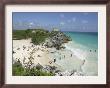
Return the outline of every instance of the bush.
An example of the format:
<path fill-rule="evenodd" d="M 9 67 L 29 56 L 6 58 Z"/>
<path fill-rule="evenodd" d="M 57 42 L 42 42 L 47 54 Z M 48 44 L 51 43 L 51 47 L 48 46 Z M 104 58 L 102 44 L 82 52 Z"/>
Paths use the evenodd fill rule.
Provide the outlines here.
<path fill-rule="evenodd" d="M 17 39 L 18 40 L 26 38 L 25 37 L 25 30 L 15 30 L 17 31 L 13 31 L 13 39 Z"/>
<path fill-rule="evenodd" d="M 20 62 L 19 61 L 15 62 L 12 66 L 12 75 L 15 76 L 54 76 L 56 74 L 53 73 L 47 72 L 41 71 L 43 70 L 39 68 L 37 69 L 36 67 L 30 68 L 24 68 Z"/>
<path fill-rule="evenodd" d="M 13 39 L 19 40 L 22 39 L 26 39 L 31 38 L 32 39 L 32 43 L 36 44 L 37 45 L 45 41 L 46 38 L 49 37 L 49 32 L 46 30 L 40 29 L 29 29 L 25 30 L 19 30 L 13 31 Z M 33 30 L 36 32 L 34 33 L 32 33 Z"/>
<path fill-rule="evenodd" d="M 24 68 L 23 68 L 21 63 L 19 62 L 15 62 L 12 66 L 12 72 L 13 76 L 22 76 L 24 73 Z"/>
<path fill-rule="evenodd" d="M 43 42 L 44 42 L 46 38 L 44 37 L 46 36 L 39 35 L 41 36 L 36 36 L 36 35 L 32 37 L 32 42 L 33 44 L 38 45 Z"/>

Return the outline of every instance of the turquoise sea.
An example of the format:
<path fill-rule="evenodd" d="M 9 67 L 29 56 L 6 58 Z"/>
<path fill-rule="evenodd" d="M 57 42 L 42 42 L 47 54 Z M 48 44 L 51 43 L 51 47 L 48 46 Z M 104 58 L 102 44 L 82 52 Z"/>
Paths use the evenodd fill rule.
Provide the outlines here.
<path fill-rule="evenodd" d="M 96 32 L 64 32 L 65 34 L 71 37 L 72 41 L 66 44 L 65 47 L 69 50 L 71 50 L 74 54 L 76 56 L 80 59 L 85 59 L 85 63 L 82 67 L 83 72 L 87 75 L 91 75 L 90 76 L 92 75 L 97 76 L 98 74 L 98 33 Z"/>

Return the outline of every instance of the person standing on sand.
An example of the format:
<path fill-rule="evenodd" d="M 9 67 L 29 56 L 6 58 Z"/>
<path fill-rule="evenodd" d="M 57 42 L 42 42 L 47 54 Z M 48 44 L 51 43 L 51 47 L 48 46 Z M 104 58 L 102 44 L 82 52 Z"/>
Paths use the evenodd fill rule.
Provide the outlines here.
<path fill-rule="evenodd" d="M 82 65 L 84 65 L 85 61 L 86 60 L 83 60 Z"/>
<path fill-rule="evenodd" d="M 72 58 L 72 53 L 71 56 Z"/>
<path fill-rule="evenodd" d="M 54 59 L 54 62 L 56 62 L 56 59 Z"/>
<path fill-rule="evenodd" d="M 65 59 L 65 54 L 64 57 Z"/>

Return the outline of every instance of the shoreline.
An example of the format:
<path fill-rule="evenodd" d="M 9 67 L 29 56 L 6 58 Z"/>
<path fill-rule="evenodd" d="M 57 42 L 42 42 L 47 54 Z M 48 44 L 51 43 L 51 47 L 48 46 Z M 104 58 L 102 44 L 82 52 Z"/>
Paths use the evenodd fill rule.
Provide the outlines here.
<path fill-rule="evenodd" d="M 81 70 L 82 66 L 83 64 L 84 66 L 84 61 L 78 58 L 74 55 L 72 51 L 70 51 L 67 49 L 56 50 L 55 48 L 46 48 L 45 46 L 41 45 L 35 45 L 31 43 L 31 39 L 24 39 L 20 40 L 13 40 L 13 61 L 15 61 L 20 60 L 20 61 L 24 67 L 29 61 L 30 56 L 32 58 L 31 60 L 33 64 L 33 66 L 35 66 L 39 64 L 43 66 L 54 66 L 61 70 L 63 72 L 73 71 L 74 70 L 76 72 L 80 72 L 82 69 Z"/>

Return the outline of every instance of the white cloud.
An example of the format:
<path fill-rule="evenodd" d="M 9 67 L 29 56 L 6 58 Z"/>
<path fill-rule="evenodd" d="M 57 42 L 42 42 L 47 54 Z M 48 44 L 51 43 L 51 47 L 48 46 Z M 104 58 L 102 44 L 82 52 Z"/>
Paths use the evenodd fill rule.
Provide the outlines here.
<path fill-rule="evenodd" d="M 72 21 L 75 22 L 76 20 L 75 16 L 74 18 L 73 16 Z"/>
<path fill-rule="evenodd" d="M 30 28 L 33 26 L 29 25 Z"/>
<path fill-rule="evenodd" d="M 34 23 L 32 22 L 28 23 L 31 25 L 34 25 Z"/>
<path fill-rule="evenodd" d="M 35 24 L 32 22 L 31 22 L 28 24 L 30 28 Z"/>
<path fill-rule="evenodd" d="M 68 23 L 72 22 L 70 21 L 72 20 L 67 20 Z"/>
<path fill-rule="evenodd" d="M 66 24 L 64 22 L 60 22 L 60 25 L 64 26 L 62 25 Z"/>
<path fill-rule="evenodd" d="M 82 20 L 82 24 L 83 23 L 85 24 L 89 22 L 86 20 Z"/>
<path fill-rule="evenodd" d="M 64 18 L 64 14 L 60 14 L 60 17 L 63 18 Z"/>

